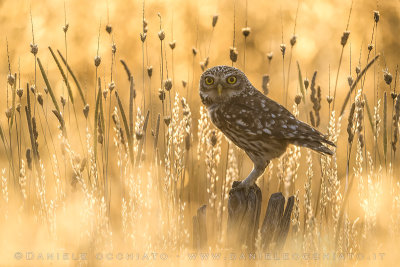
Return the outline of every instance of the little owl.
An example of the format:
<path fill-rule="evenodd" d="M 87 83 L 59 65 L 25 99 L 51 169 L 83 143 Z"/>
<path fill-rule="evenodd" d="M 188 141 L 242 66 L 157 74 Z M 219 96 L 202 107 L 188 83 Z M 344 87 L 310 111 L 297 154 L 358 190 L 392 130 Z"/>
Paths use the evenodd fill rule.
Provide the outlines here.
<path fill-rule="evenodd" d="M 207 108 L 212 122 L 218 128 L 235 144 L 245 151 L 254 164 L 254 168 L 247 177 L 235 188 L 243 188 L 247 191 L 263 173 L 270 160 L 280 157 L 285 151 L 289 144 L 303 146 L 324 154 L 333 155 L 332 151 L 323 144 L 335 145 L 318 131 L 305 123 L 295 118 L 286 108 L 267 97 L 254 87 L 243 72 L 233 67 L 225 66 L 216 66 L 205 71 L 200 77 L 200 95 L 202 102 Z"/>

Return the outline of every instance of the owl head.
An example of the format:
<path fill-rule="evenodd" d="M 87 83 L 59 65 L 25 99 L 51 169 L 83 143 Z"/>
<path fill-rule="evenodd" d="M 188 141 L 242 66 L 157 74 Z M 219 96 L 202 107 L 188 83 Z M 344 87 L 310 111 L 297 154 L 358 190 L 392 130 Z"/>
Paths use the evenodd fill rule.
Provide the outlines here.
<path fill-rule="evenodd" d="M 200 95 L 202 102 L 206 105 L 210 105 L 214 103 L 219 103 L 223 102 L 228 101 L 233 97 L 237 96 L 243 93 L 248 88 L 250 83 L 244 73 L 238 69 L 233 67 L 227 66 L 221 65 L 223 66 L 216 66 L 206 70 L 201 76 L 199 88 L 200 88 Z"/>

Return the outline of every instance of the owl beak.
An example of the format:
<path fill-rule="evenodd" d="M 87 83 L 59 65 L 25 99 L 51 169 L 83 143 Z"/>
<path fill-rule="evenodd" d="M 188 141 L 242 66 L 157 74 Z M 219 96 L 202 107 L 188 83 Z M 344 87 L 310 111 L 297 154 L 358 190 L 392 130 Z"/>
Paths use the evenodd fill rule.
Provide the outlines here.
<path fill-rule="evenodd" d="M 218 95 L 221 96 L 222 94 L 222 90 L 223 88 L 221 84 L 218 84 L 217 87 Z"/>

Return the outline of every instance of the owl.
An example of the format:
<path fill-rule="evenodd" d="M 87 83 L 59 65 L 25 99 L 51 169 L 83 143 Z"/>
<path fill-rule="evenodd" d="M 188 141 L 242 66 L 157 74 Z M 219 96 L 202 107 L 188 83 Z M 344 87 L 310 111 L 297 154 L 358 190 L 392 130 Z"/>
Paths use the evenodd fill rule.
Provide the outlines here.
<path fill-rule="evenodd" d="M 236 68 L 228 66 L 216 66 L 207 70 L 201 75 L 199 88 L 201 101 L 207 108 L 211 120 L 216 127 L 224 133 L 227 138 L 240 148 L 245 151 L 254 164 L 254 168 L 246 178 L 235 188 L 245 188 L 246 190 L 255 183 L 258 177 L 262 175 L 265 169 L 271 160 L 279 157 L 285 152 L 288 145 L 292 144 L 309 148 L 322 154 L 333 155 L 333 152 L 324 144 L 335 146 L 323 134 L 307 124 L 295 118 L 286 108 L 264 95 L 253 86 L 242 71 Z"/>

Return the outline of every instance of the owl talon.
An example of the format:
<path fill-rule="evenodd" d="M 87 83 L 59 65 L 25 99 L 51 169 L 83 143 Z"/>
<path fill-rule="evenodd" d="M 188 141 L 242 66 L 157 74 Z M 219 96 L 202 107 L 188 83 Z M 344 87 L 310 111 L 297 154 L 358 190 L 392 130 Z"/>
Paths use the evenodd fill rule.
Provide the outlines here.
<path fill-rule="evenodd" d="M 245 194 L 245 196 L 248 196 L 250 189 L 250 188 L 253 184 L 248 183 L 250 182 L 246 182 L 245 180 L 241 182 L 236 186 L 231 189 L 232 192 L 236 191 L 240 191 L 243 190 Z"/>

